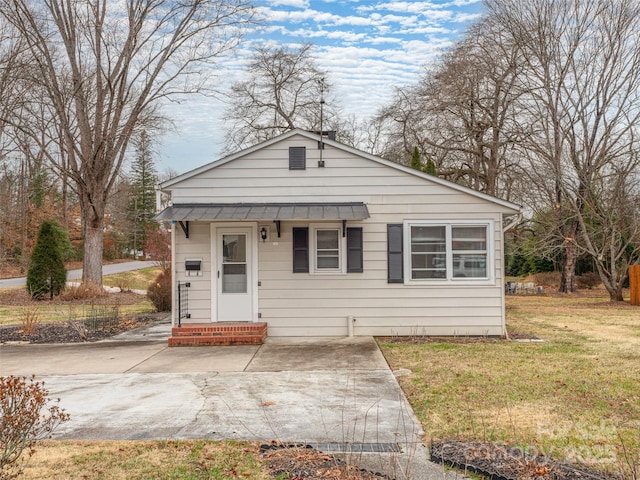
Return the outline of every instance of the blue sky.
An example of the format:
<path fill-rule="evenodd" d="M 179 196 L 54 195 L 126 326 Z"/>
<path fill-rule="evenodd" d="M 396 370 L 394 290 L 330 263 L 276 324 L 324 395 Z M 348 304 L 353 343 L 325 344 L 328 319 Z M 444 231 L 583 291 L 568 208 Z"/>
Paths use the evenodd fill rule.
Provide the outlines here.
<path fill-rule="evenodd" d="M 254 44 L 294 45 L 294 47 L 306 42 L 314 43 L 313 55 L 319 67 L 326 72 L 343 113 L 365 119 L 374 114 L 378 108 L 390 100 L 394 87 L 412 83 L 420 76 L 425 66 L 434 61 L 443 50 L 449 47 L 482 12 L 481 0 L 424 1 L 292 0 L 254 0 L 263 25 L 253 31 L 232 55 L 221 62 L 217 88 L 223 92 L 235 81 L 241 78 L 242 70 Z M 158 148 L 157 167 L 160 172 L 170 169 L 177 173 L 181 173 L 219 158 L 224 135 L 222 117 L 225 107 L 223 98 L 214 99 L 197 96 L 181 103 L 169 105 L 164 111 L 174 119 L 176 130 L 165 134 Z"/>

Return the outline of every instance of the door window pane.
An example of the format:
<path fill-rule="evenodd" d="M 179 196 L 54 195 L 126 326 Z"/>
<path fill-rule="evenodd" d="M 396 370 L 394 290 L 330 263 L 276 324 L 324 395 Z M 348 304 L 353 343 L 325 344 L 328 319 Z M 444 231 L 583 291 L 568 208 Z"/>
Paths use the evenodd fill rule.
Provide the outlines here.
<path fill-rule="evenodd" d="M 223 259 L 222 272 L 222 293 L 247 293 L 247 275 L 246 252 L 246 235 L 243 234 L 231 235 L 226 234 L 222 236 Z"/>
<path fill-rule="evenodd" d="M 236 262 L 246 262 L 246 235 L 241 234 L 237 235 L 225 235 L 223 237 L 223 263 Z"/>

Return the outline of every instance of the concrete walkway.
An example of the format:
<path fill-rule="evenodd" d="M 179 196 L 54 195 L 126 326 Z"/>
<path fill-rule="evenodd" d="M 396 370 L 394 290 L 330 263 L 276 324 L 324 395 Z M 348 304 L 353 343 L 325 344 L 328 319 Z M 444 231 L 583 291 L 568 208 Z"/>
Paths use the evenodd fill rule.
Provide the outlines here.
<path fill-rule="evenodd" d="M 0 375 L 35 375 L 44 381 L 52 397 L 60 397 L 62 406 L 71 414 L 71 420 L 57 431 L 56 438 L 88 440 L 113 439 L 228 439 L 306 443 L 315 445 L 329 453 L 348 452 L 340 455 L 355 464 L 400 479 L 449 479 L 462 477 L 430 462 L 427 449 L 422 443 L 423 432 L 377 345 L 371 337 L 318 339 L 273 339 L 261 346 L 168 348 L 166 342 L 169 325 L 165 323 L 129 333 L 108 341 L 87 344 L 61 345 L 0 345 Z M 397 450 L 384 453 L 363 450 Z"/>

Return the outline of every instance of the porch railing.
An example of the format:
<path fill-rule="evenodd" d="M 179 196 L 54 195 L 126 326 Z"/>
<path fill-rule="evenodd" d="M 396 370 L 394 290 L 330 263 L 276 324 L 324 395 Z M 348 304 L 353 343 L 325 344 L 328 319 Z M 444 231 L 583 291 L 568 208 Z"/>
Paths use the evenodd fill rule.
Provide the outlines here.
<path fill-rule="evenodd" d="M 178 282 L 178 327 L 182 326 L 181 325 L 181 321 L 183 318 L 188 319 L 192 316 L 190 314 L 188 311 L 188 289 L 190 286 L 190 282 Z"/>

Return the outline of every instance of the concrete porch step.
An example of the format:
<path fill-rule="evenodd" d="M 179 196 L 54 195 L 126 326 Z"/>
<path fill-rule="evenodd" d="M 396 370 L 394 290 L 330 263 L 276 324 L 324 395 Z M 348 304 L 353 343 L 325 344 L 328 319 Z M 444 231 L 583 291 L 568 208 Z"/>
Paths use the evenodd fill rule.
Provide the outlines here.
<path fill-rule="evenodd" d="M 259 345 L 263 343 L 267 335 L 267 324 L 263 322 L 220 322 L 208 324 L 182 324 L 182 326 L 172 328 L 172 335 L 168 340 L 168 346 L 209 346 L 220 345 L 224 346 L 231 345 Z"/>

